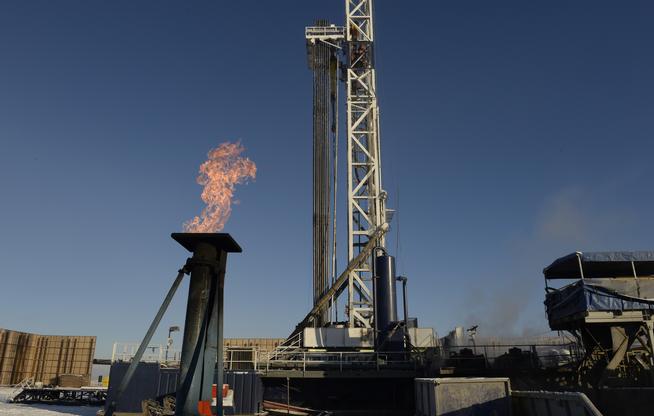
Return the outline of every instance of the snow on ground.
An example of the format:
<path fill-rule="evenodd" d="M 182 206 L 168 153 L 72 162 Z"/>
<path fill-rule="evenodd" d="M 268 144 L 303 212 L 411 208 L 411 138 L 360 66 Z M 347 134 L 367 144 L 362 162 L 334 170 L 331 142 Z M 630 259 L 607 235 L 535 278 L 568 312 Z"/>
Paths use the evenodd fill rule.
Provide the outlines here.
<path fill-rule="evenodd" d="M 84 416 L 95 416 L 100 407 L 88 406 L 72 406 L 50 405 L 44 405 L 40 404 L 36 405 L 12 404 L 6 402 L 7 398 L 11 395 L 14 390 L 13 388 L 0 388 L 0 416 Z"/>

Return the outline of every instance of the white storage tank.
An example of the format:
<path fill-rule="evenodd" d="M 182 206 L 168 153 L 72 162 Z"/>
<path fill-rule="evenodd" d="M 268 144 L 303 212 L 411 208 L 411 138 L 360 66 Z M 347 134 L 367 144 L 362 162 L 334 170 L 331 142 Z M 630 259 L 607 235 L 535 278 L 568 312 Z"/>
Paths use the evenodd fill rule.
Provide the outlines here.
<path fill-rule="evenodd" d="M 417 378 L 415 382 L 415 394 L 416 416 L 511 416 L 510 382 L 508 378 Z"/>

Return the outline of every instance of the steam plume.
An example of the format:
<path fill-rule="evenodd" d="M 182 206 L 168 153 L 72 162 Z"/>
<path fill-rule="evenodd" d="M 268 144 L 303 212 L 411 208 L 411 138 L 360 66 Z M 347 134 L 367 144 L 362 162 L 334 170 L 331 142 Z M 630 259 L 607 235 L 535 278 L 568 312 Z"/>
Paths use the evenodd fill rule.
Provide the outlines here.
<path fill-rule="evenodd" d="M 184 231 L 189 232 L 217 232 L 223 229 L 231 213 L 231 208 L 235 185 L 246 183 L 250 179 L 255 179 L 257 169 L 255 163 L 241 155 L 245 149 L 239 141 L 235 143 L 226 142 L 211 150 L 208 154 L 208 159 L 200 167 L 197 182 L 204 187 L 201 196 L 206 205 L 200 215 L 184 223 Z"/>

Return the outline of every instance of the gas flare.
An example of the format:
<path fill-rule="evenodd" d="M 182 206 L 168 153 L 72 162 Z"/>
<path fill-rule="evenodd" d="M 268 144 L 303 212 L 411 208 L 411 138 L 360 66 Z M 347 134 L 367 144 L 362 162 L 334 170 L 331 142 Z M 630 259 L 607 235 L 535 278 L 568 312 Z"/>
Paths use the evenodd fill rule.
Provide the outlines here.
<path fill-rule="evenodd" d="M 247 183 L 249 179 L 255 179 L 257 169 L 255 163 L 246 157 L 240 156 L 245 149 L 239 141 L 235 143 L 227 142 L 221 144 L 216 148 L 209 151 L 207 160 L 200 167 L 197 183 L 204 187 L 201 196 L 206 205 L 200 215 L 184 223 L 184 231 L 189 232 L 217 232 L 223 229 L 231 214 L 234 193 L 235 185 Z"/>

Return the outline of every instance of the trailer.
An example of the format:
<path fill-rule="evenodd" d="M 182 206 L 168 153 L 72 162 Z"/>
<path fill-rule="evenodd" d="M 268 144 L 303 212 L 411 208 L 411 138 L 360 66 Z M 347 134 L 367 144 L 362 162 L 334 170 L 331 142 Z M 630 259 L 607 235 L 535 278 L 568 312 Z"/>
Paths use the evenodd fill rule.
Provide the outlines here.
<path fill-rule="evenodd" d="M 77 406 L 82 405 L 100 406 L 104 405 L 107 395 L 107 387 L 87 387 L 75 388 L 53 387 L 26 387 L 21 390 L 9 400 L 10 403 L 25 404 L 32 404 L 37 403 L 44 404 L 73 405 Z"/>

